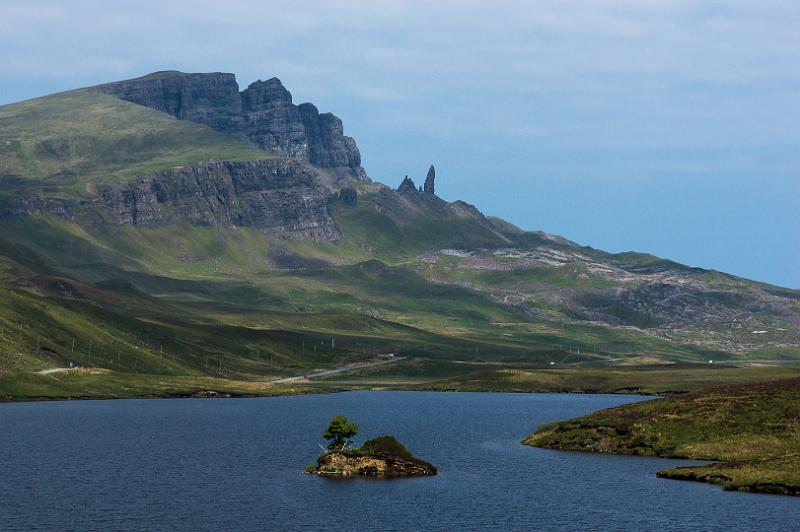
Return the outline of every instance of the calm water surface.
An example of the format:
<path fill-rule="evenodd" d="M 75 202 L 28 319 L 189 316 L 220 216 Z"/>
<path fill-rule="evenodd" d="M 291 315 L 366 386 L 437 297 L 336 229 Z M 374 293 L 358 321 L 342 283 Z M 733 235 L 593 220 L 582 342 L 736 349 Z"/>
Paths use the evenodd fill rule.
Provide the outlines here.
<path fill-rule="evenodd" d="M 561 419 L 639 399 L 622 396 L 372 392 L 342 394 L 254 399 L 205 400 L 201 399 L 63 402 L 0 404 L 0 529 L 81 530 L 321 530 L 522 530 L 526 529 L 639 530 L 797 530 L 800 526 L 800 498 L 726 492 L 714 486 L 656 479 L 655 471 L 683 461 L 548 451 L 521 446 L 520 440 L 543 422 Z M 317 456 L 322 433 L 331 416 L 342 414 L 358 422 L 364 437 L 393 433 L 417 455 L 441 467 L 439 477 L 393 480 L 335 480 L 303 475 L 299 472 Z"/>

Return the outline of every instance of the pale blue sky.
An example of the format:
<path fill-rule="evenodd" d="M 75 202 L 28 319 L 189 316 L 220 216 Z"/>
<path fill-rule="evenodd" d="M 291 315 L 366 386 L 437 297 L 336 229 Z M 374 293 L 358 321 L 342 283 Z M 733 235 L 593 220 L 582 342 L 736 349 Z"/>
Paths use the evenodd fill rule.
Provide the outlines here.
<path fill-rule="evenodd" d="M 343 118 L 346 132 L 357 139 L 369 175 L 394 186 L 406 173 L 421 179 L 430 163 L 437 165 L 437 189 L 445 199 L 463 199 L 528 229 L 542 229 L 594 247 L 614 251 L 635 250 L 800 289 L 800 53 L 800 3 L 795 0 L 622 0 L 474 1 L 406 2 L 229 0 L 225 2 L 191 1 L 54 1 L 21 2 L 0 0 L 0 104 L 54 92 L 168 69 L 235 72 L 242 86 L 259 78 L 280 77 L 299 102 L 309 100 Z"/>

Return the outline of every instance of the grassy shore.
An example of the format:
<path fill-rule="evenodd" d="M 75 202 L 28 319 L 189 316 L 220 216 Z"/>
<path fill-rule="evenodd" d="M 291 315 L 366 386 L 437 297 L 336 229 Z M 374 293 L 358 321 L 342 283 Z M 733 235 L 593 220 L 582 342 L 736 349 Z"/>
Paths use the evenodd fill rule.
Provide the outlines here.
<path fill-rule="evenodd" d="M 70 400 L 75 399 L 116 399 L 154 397 L 249 397 L 289 395 L 337 391 L 330 387 L 322 387 L 306 384 L 270 384 L 258 382 L 225 379 L 202 376 L 179 376 L 121 373 L 91 368 L 81 368 L 51 374 L 25 373 L 14 373 L 0 374 L 0 401 Z"/>
<path fill-rule="evenodd" d="M 666 478 L 699 480 L 721 484 L 729 489 L 796 494 L 800 491 L 800 426 L 800 377 L 790 379 L 728 386 L 608 409 L 570 420 L 543 425 L 523 442 L 528 445 L 561 450 L 586 451 L 720 461 L 725 463 L 693 468 L 679 468 L 659 473 Z"/>
<path fill-rule="evenodd" d="M 800 376 L 800 369 L 768 367 L 710 367 L 697 365 L 667 365 L 663 366 L 550 369 L 518 368 L 420 358 L 413 358 L 398 363 L 338 374 L 328 378 L 274 385 L 263 382 L 288 376 L 285 371 L 271 375 L 224 378 L 204 375 L 168 375 L 151 372 L 141 373 L 94 368 L 86 368 L 43 374 L 31 370 L 0 372 L 0 400 L 30 400 L 53 399 L 158 397 L 190 396 L 202 392 L 216 392 L 221 395 L 244 396 L 264 396 L 349 390 L 384 390 L 543 393 L 615 393 L 648 395 L 686 393 L 727 384 L 754 383 L 774 380 L 783 377 Z"/>
<path fill-rule="evenodd" d="M 774 458 L 730 463 L 717 463 L 705 466 L 695 467 L 684 467 L 661 471 L 657 473 L 659 477 L 677 480 L 685 480 L 705 482 L 722 485 L 725 489 L 800 496 L 800 486 L 798 480 L 800 476 L 800 455 L 788 455 Z"/>
<path fill-rule="evenodd" d="M 515 368 L 492 368 L 421 384 L 414 388 L 423 390 L 489 392 L 619 393 L 648 395 L 686 393 L 722 385 L 766 381 L 792 376 L 800 376 L 800 369 L 771 367 L 717 367 L 695 364 L 670 364 L 653 366 L 547 369 Z"/>
<path fill-rule="evenodd" d="M 617 393 L 651 395 L 686 393 L 728 384 L 768 381 L 800 375 L 800 368 L 791 368 L 771 366 L 732 366 L 701 364 L 672 364 L 632 366 L 580 367 L 537 367 L 468 361 L 450 361 L 416 357 L 390 366 L 379 366 L 344 374 L 339 374 L 318 382 L 320 384 L 359 388 L 386 388 L 425 391 L 550 393 Z"/>

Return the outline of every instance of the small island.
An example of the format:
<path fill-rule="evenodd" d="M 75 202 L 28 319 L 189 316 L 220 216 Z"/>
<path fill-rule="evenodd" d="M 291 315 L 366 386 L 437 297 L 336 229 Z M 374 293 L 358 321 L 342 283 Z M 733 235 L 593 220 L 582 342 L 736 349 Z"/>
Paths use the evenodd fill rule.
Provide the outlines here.
<path fill-rule="evenodd" d="M 318 457 L 317 464 L 310 465 L 305 472 L 322 476 L 347 477 L 395 478 L 400 477 L 431 476 L 437 474 L 437 468 L 431 464 L 415 457 L 406 447 L 392 436 L 384 435 L 368 440 L 359 448 L 350 447 L 351 439 L 358 433 L 358 425 L 350 422 L 343 416 L 335 416 L 323 436 L 330 441 L 325 452 Z"/>

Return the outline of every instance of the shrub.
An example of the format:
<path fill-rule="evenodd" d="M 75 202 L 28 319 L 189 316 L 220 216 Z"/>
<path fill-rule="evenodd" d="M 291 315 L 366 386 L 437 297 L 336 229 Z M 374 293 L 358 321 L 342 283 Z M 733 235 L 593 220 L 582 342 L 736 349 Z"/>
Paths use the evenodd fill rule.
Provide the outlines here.
<path fill-rule="evenodd" d="M 376 454 L 395 457 L 406 458 L 413 458 L 413 456 L 407 448 L 393 437 L 387 435 L 383 435 L 367 441 L 362 445 L 362 450 L 369 454 Z"/>

